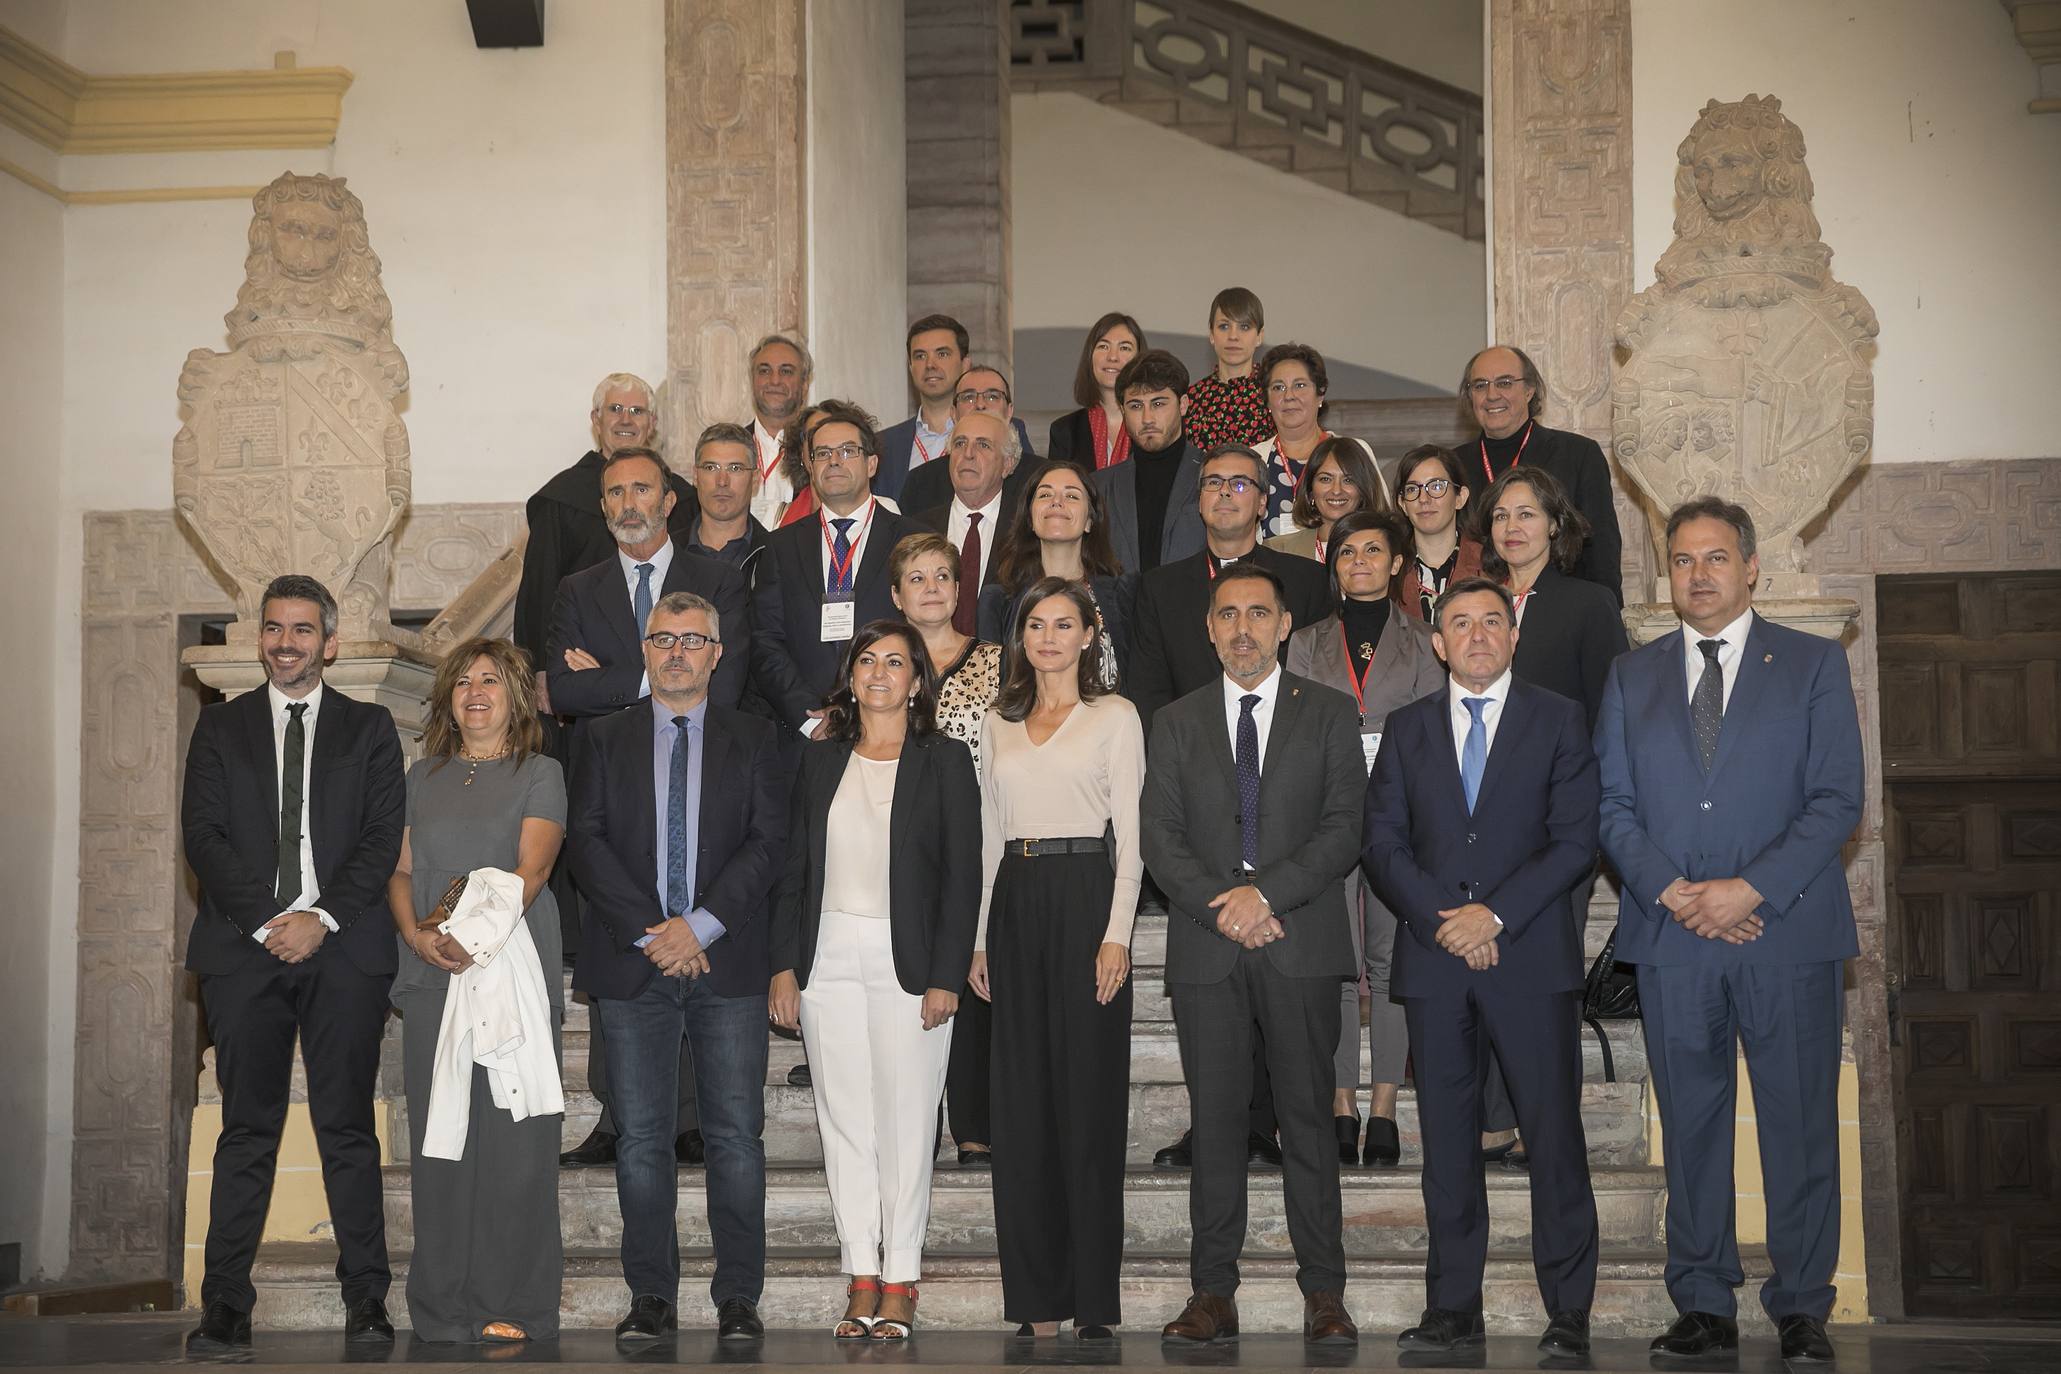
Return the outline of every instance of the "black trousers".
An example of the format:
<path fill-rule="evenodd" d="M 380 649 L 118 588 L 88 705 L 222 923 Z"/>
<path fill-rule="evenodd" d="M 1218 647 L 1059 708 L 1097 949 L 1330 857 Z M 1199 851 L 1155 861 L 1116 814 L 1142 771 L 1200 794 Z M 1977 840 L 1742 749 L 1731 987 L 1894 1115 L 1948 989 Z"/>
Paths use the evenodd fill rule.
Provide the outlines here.
<path fill-rule="evenodd" d="M 367 975 L 332 944 L 296 966 L 267 955 L 253 968 L 233 974 L 207 976 L 199 980 L 222 1100 L 222 1126 L 215 1151 L 201 1300 L 249 1312 L 257 1300 L 250 1276 L 271 1200 L 280 1141 L 288 1109 L 296 1034 L 306 1069 L 308 1100 L 339 1257 L 336 1272 L 345 1304 L 386 1296 L 391 1280 L 385 1237 L 379 1147 L 375 1130 L 375 1095 L 391 975 Z"/>
<path fill-rule="evenodd" d="M 1415 1069 L 1424 1158 L 1422 1185 L 1429 1231 L 1425 1304 L 1462 1312 L 1480 1308 L 1489 1230 L 1488 1201 L 1479 1138 L 1482 1127 L 1482 1082 L 1490 1070 L 1489 1049 L 1501 1062 L 1530 1160 L 1531 1235 L 1535 1274 L 1547 1312 L 1592 1307 L 1598 1259 L 1598 1225 L 1580 1109 L 1582 1076 L 1577 992 L 1487 996 L 1471 991 L 1439 998 L 1405 998 Z"/>
<path fill-rule="evenodd" d="M 1339 978 L 1293 978 L 1275 969 L 1264 950 L 1241 950 L 1230 975 L 1214 983 L 1169 983 L 1192 1116 L 1191 1283 L 1195 1290 L 1229 1298 L 1239 1286 L 1238 1262 L 1247 1231 L 1247 1127 L 1256 1044 L 1270 1075 L 1282 1149 L 1287 1220 L 1302 1293 L 1342 1292 L 1346 1281 L 1339 1178 L 1340 1159 L 1331 1123 L 1333 1061 L 1340 1025 Z"/>
<path fill-rule="evenodd" d="M 992 1103 L 993 1195 L 1006 1321 L 1022 1323 L 1073 1320 L 1077 1325 L 1116 1324 L 1121 1320 L 1120 1269 L 1124 1238 L 1124 1172 L 1128 1117 L 1132 991 L 1128 979 L 1108 1005 L 1095 1002 L 1094 963 L 1109 917 L 1114 877 L 1106 854 L 1003 858 L 994 885 L 988 934 L 990 986 L 993 997 L 992 1081 L 1002 1086 Z"/>
<path fill-rule="evenodd" d="M 991 1076 L 993 1010 L 991 1004 L 978 996 L 969 986 L 962 990 L 959 1011 L 954 1018 L 946 1081 L 946 1108 L 951 1136 L 957 1144 L 975 1143 L 992 1145 L 990 1080 Z"/>

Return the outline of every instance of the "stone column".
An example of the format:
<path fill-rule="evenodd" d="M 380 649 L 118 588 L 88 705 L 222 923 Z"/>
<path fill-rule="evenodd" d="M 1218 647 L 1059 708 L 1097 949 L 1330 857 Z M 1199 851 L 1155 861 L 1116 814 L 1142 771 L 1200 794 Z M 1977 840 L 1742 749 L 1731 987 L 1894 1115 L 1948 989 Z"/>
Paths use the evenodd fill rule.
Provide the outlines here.
<path fill-rule="evenodd" d="M 1010 128 L 1007 0 L 906 0 L 905 47 L 908 210 L 908 311 L 911 319 L 938 311 L 954 316 L 968 327 L 972 351 L 1011 365 L 1013 346 Z"/>
<path fill-rule="evenodd" d="M 666 167 L 668 243 L 667 371 L 661 401 L 663 434 L 676 463 L 707 423 L 750 417 L 745 352 L 766 332 L 808 326 L 803 318 L 806 271 L 804 193 L 806 109 L 805 19 L 802 0 L 667 0 L 665 37 Z"/>

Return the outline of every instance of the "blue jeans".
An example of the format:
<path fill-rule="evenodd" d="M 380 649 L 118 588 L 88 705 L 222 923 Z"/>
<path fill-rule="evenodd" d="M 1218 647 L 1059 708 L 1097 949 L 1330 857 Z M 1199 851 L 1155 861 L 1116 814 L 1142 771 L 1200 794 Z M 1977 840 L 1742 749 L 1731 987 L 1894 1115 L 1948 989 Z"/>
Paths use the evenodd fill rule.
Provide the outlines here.
<path fill-rule="evenodd" d="M 616 1174 L 623 1225 L 622 1256 L 625 1280 L 633 1297 L 654 1296 L 677 1302 L 680 1264 L 675 1215 L 678 1187 L 675 1142 L 679 1048 L 683 1035 L 692 1056 L 698 1110 L 706 1151 L 707 1204 L 716 1260 L 710 1295 L 716 1305 L 738 1296 L 756 1303 L 762 1293 L 765 1265 L 765 1202 L 764 1097 L 768 1058 L 766 994 L 734 998 L 719 996 L 705 981 L 655 975 L 635 999 L 595 998 L 593 1006 L 605 1026 L 605 1047 L 618 1136 Z"/>

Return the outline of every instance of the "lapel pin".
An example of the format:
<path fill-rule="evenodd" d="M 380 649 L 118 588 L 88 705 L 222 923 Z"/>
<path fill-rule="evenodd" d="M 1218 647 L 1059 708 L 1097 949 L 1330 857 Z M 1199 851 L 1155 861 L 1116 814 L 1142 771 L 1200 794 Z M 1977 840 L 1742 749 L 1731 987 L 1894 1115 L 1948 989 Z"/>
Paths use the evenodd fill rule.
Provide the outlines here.
<path fill-rule="evenodd" d="M 1772 653 L 1766 653 L 1764 656 L 1764 663 L 1772 663 L 1774 657 Z"/>

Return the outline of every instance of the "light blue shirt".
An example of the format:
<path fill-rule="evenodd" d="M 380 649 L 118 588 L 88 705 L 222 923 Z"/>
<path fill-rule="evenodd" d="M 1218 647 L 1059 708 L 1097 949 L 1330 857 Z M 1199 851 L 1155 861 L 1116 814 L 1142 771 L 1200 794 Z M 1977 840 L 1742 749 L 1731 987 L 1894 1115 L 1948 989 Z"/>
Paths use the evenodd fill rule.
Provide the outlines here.
<path fill-rule="evenodd" d="M 644 561 L 651 565 L 650 587 L 653 605 L 665 594 L 663 588 L 675 552 L 669 537 L 650 558 Z M 634 609 L 639 575 L 637 571 L 638 561 L 633 559 L 618 546 L 617 555 L 631 604 Z M 639 696 L 648 696 L 652 693 L 648 673 L 640 677 Z M 640 654 L 642 637 L 646 627 L 640 624 L 636 628 Z"/>
<path fill-rule="evenodd" d="M 699 821 L 706 734 L 705 725 L 708 704 L 706 698 L 685 713 L 689 753 L 684 819 L 689 842 L 687 857 L 687 892 L 676 895 L 668 891 L 666 832 L 670 806 L 670 764 L 677 734 L 682 727 L 674 725 L 675 713 L 653 697 L 649 703 L 654 719 L 653 774 L 656 826 L 656 884 L 667 919 L 685 919 L 704 949 L 726 934 L 724 924 L 705 908 L 696 907 L 681 917 L 679 908 L 692 900 L 696 879 Z M 648 934 L 635 942 L 640 949 L 653 938 Z"/>

